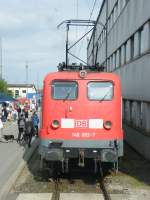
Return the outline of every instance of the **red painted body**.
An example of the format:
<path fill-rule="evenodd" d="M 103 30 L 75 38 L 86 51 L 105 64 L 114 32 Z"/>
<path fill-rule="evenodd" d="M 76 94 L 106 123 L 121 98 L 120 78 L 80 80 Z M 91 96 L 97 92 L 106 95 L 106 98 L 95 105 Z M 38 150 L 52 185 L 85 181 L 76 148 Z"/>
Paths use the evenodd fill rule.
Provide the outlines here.
<path fill-rule="evenodd" d="M 123 140 L 122 121 L 122 117 L 121 101 L 122 103 L 120 81 L 117 75 L 109 73 L 93 72 L 89 72 L 85 78 L 80 78 L 79 72 L 58 72 L 54 73 L 49 73 L 46 77 L 44 81 L 44 85 L 42 107 L 42 126 L 40 132 L 40 139 L 48 139 L 79 140 Z M 111 81 L 114 86 L 114 94 L 112 100 L 103 101 L 93 100 L 89 100 L 87 96 L 87 83 L 91 81 Z M 53 80 L 68 81 L 76 81 L 78 85 L 78 98 L 75 100 L 54 100 L 52 97 L 52 91 L 51 84 Z M 109 131 L 104 128 L 100 129 L 89 129 L 89 119 L 103 119 L 103 121 L 112 121 L 112 127 Z M 60 128 L 54 129 L 51 124 L 53 120 L 57 120 L 61 123 L 61 118 L 68 119 L 74 119 L 75 123 L 75 128 Z"/>

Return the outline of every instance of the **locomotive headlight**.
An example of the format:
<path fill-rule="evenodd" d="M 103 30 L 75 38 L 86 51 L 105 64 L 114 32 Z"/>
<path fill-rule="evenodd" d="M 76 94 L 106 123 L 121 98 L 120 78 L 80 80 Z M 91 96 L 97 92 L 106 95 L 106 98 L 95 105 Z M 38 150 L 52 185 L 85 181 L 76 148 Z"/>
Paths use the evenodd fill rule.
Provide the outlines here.
<path fill-rule="evenodd" d="M 112 122 L 110 121 L 105 121 L 104 124 L 104 128 L 108 130 L 111 129 L 112 125 Z"/>
<path fill-rule="evenodd" d="M 87 71 L 85 70 L 81 70 L 79 73 L 80 78 L 85 78 L 87 75 Z"/>
<path fill-rule="evenodd" d="M 56 129 L 57 128 L 59 127 L 59 121 L 57 120 L 53 120 L 52 125 L 52 127 Z"/>

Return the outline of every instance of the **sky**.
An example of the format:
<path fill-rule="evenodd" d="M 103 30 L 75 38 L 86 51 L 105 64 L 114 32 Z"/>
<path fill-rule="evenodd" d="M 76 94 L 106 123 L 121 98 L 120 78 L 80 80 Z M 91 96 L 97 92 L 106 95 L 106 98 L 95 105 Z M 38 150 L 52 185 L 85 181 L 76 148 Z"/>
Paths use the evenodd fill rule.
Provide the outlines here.
<path fill-rule="evenodd" d="M 26 69 L 25 67 L 28 63 L 28 83 L 33 83 L 39 88 L 41 88 L 44 77 L 47 73 L 57 71 L 57 67 L 58 63 L 65 61 L 65 43 L 66 37 L 65 26 L 61 26 L 58 30 L 56 26 L 64 20 L 73 19 L 89 19 L 91 14 L 94 3 L 95 0 L 23 0 L 0 0 L 0 37 L 2 49 L 2 56 L 3 78 L 9 83 L 26 83 Z M 82 28 L 72 28 L 69 33 L 69 37 L 70 45 L 88 29 L 84 27 Z M 71 51 L 74 53 L 78 53 L 78 56 L 85 60 L 86 58 L 86 52 L 87 38 Z M 95 6 L 91 19 L 96 20 L 102 1 L 103 0 L 97 0 Z M 73 62 L 77 62 L 79 61 L 69 59 Z"/>

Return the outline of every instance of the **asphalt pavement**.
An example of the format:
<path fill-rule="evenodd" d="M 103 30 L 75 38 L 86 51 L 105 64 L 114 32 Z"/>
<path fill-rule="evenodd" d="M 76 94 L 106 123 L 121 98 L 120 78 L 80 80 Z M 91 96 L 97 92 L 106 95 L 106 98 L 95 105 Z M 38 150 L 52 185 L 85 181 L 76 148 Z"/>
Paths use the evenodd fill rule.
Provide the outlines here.
<path fill-rule="evenodd" d="M 26 162 L 26 155 L 29 151 L 28 145 L 27 144 L 21 145 L 17 143 L 16 139 L 18 135 L 18 129 L 17 122 L 12 121 L 10 122 L 6 122 L 4 125 L 3 134 L 6 135 L 10 135 L 10 134 L 14 135 L 15 140 L 6 142 L 0 142 L 0 194 L 4 189 L 5 185 L 7 185 L 8 181 L 16 172 L 16 170 L 21 163 Z M 34 141 L 34 138 L 33 139 Z"/>

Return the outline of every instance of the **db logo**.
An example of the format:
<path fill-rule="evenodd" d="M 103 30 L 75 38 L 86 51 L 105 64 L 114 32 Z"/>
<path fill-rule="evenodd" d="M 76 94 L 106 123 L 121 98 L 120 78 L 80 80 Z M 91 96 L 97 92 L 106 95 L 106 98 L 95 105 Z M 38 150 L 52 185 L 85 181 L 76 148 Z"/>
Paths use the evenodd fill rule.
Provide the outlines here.
<path fill-rule="evenodd" d="M 88 121 L 86 120 L 76 120 L 75 123 L 75 127 L 78 128 L 87 128 L 88 126 Z"/>

